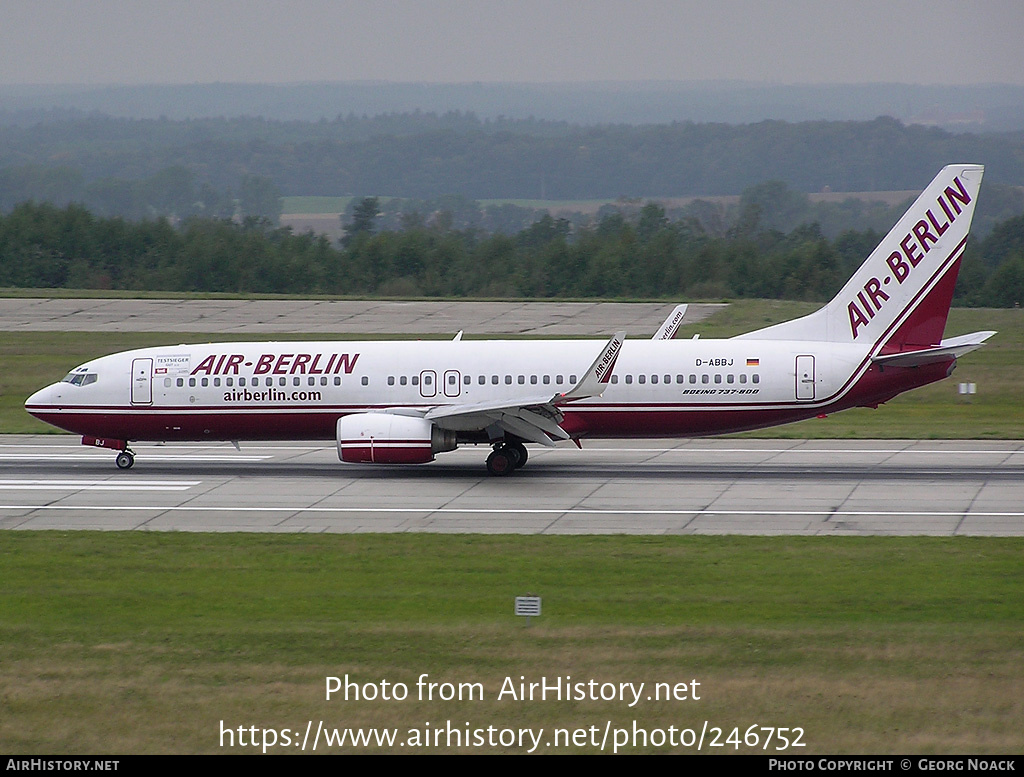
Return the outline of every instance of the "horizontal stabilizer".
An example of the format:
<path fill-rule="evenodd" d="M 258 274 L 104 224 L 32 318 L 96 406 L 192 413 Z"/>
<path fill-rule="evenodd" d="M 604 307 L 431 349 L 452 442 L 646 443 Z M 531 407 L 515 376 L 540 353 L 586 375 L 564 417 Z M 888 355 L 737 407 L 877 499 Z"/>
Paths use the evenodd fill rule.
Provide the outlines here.
<path fill-rule="evenodd" d="M 874 356 L 872 362 L 884 366 L 914 367 L 954 358 L 958 358 L 983 346 L 988 339 L 996 333 L 992 331 L 984 331 L 942 340 L 939 345 L 931 348 Z"/>

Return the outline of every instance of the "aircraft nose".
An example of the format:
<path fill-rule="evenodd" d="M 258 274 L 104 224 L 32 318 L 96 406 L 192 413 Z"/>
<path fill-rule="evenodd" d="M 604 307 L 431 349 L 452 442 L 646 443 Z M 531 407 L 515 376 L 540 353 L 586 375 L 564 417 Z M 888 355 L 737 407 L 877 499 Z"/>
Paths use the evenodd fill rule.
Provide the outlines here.
<path fill-rule="evenodd" d="M 29 397 L 25 402 L 25 408 L 29 413 L 33 413 L 33 409 L 54 404 L 57 392 L 57 384 L 51 384 L 36 392 Z"/>

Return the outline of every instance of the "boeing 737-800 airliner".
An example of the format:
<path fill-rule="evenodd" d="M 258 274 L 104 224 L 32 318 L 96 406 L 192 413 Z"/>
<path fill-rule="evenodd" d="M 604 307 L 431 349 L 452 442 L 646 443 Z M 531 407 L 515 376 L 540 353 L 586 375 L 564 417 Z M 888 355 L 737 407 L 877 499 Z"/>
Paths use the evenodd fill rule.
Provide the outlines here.
<path fill-rule="evenodd" d="M 642 438 L 704 436 L 773 426 L 859 406 L 876 406 L 900 393 L 948 377 L 958 357 L 981 346 L 994 332 L 981 332 L 943 340 L 944 329 L 983 174 L 983 166 L 961 164 L 944 168 L 831 302 L 810 315 L 729 339 L 671 339 L 684 311 L 677 307 L 653 340 L 628 340 L 620 331 L 607 340 L 463 341 L 460 334 L 450 341 L 228 343 L 147 348 L 102 357 L 76 368 L 62 381 L 41 389 L 26 401 L 26 410 L 48 423 L 83 436 L 82 443 L 118 450 L 117 465 L 125 469 L 135 462 L 128 441 L 334 439 L 342 461 L 357 463 L 425 463 L 463 443 L 492 446 L 486 468 L 496 476 L 510 473 L 527 462 L 526 442 L 547 446 L 589 438 Z"/>

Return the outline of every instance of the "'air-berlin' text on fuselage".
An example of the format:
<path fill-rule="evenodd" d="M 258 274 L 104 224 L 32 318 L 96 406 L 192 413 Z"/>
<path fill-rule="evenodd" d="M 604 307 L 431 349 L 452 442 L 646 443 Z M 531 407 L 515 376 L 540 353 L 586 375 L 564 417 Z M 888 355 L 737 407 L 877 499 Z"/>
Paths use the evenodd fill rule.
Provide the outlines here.
<path fill-rule="evenodd" d="M 882 308 L 889 296 L 882 288 L 894 279 L 901 285 L 963 211 L 961 206 L 971 203 L 971 197 L 957 176 L 953 178 L 953 185 L 947 186 L 936 201 L 937 207 L 927 209 L 924 215 L 900 241 L 901 250 L 892 252 L 885 261 L 891 274 L 887 274 L 880 280 L 874 277 L 870 278 L 856 296 L 856 300 L 849 303 L 848 308 L 852 337 L 857 338 L 859 328 L 868 324 Z"/>
<path fill-rule="evenodd" d="M 205 358 L 190 374 L 219 375 L 238 375 L 243 368 L 248 372 L 251 367 L 253 375 L 273 374 L 278 375 L 309 375 L 350 374 L 355 367 L 359 354 L 336 354 L 283 353 L 279 354 L 262 354 L 254 361 L 241 354 L 214 354 Z"/>

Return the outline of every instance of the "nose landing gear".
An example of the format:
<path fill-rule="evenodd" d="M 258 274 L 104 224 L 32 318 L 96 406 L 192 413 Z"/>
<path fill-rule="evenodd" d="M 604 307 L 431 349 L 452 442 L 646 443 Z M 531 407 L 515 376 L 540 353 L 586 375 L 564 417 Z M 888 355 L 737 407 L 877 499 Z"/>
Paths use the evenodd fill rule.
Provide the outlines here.
<path fill-rule="evenodd" d="M 127 441 L 123 440 L 108 438 L 98 438 L 90 436 L 83 436 L 81 443 L 91 447 L 99 447 L 111 449 L 119 451 L 115 461 L 118 468 L 123 469 L 128 469 L 133 466 L 135 458 L 135 454 L 130 448 Z"/>

